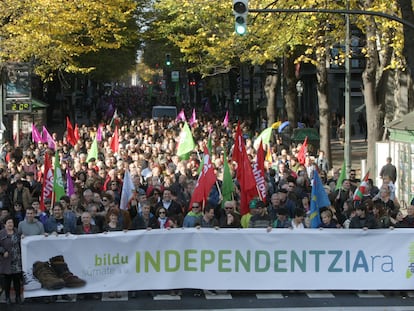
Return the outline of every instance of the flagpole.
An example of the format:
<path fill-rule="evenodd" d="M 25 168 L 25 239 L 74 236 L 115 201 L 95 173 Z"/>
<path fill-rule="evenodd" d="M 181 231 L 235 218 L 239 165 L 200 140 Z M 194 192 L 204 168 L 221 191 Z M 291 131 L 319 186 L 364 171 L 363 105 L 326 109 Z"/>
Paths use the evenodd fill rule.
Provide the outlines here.
<path fill-rule="evenodd" d="M 223 199 L 222 192 L 221 192 L 217 179 L 216 181 L 216 186 L 218 190 L 219 196 L 221 198 L 221 202 Z"/>
<path fill-rule="evenodd" d="M 259 189 L 257 185 L 256 186 L 257 192 L 261 201 L 263 201 L 263 198 Z"/>

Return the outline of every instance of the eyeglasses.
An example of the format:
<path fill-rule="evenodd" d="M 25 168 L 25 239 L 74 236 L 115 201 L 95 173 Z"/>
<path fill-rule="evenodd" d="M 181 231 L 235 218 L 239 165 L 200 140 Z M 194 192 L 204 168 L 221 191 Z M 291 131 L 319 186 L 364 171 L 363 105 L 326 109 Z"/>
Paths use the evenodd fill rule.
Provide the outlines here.
<path fill-rule="evenodd" d="M 107 202 L 109 200 L 107 199 L 102 199 L 103 202 Z"/>
<path fill-rule="evenodd" d="M 226 210 L 230 210 L 234 208 L 233 207 L 225 207 Z"/>
<path fill-rule="evenodd" d="M 199 208 L 201 206 L 195 205 L 193 205 L 192 208 Z"/>
<path fill-rule="evenodd" d="M 166 212 L 162 211 L 160 211 L 159 214 L 166 214 Z"/>

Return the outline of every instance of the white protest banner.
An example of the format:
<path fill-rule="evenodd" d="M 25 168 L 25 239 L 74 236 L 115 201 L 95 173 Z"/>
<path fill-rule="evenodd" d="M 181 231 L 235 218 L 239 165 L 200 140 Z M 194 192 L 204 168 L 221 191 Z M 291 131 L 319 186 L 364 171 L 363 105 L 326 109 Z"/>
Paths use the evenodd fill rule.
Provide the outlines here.
<path fill-rule="evenodd" d="M 375 289 L 394 290 L 412 289 L 414 284 L 414 231 L 410 229 L 380 230 L 358 230 L 333 229 L 317 230 L 307 229 L 303 230 L 275 229 L 269 233 L 264 229 L 216 229 L 202 229 L 141 230 L 90 235 L 71 235 L 26 237 L 22 241 L 22 250 L 24 271 L 29 271 L 36 261 L 46 262 L 54 256 L 62 255 L 71 272 L 86 281 L 86 285 L 80 288 L 64 288 L 52 291 L 44 289 L 24 292 L 26 297 L 65 294 L 133 290 L 156 290 L 180 288 L 191 288 L 229 290 L 367 290 Z"/>

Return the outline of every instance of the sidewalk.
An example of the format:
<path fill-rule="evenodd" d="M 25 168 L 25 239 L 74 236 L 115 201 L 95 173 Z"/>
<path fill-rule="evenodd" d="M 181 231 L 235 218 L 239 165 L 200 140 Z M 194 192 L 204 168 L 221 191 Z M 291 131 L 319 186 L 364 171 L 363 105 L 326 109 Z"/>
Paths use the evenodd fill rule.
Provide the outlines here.
<path fill-rule="evenodd" d="M 361 160 L 367 160 L 367 143 L 363 135 L 358 135 L 351 136 L 351 157 L 352 161 L 351 168 L 357 170 L 357 176 L 361 176 Z M 331 146 L 332 166 L 335 168 L 341 168 L 343 164 L 344 158 L 344 150 L 338 139 L 332 139 L 331 142 Z"/>

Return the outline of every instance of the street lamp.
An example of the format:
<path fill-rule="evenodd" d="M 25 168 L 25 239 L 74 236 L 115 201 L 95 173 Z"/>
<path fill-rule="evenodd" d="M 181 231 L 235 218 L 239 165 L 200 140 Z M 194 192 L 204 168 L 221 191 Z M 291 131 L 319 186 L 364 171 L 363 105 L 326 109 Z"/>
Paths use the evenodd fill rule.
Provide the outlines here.
<path fill-rule="evenodd" d="M 302 80 L 298 80 L 296 84 L 296 87 L 298 99 L 298 108 L 301 114 L 302 112 L 303 114 L 302 103 L 302 96 L 304 89 L 304 84 Z"/>

